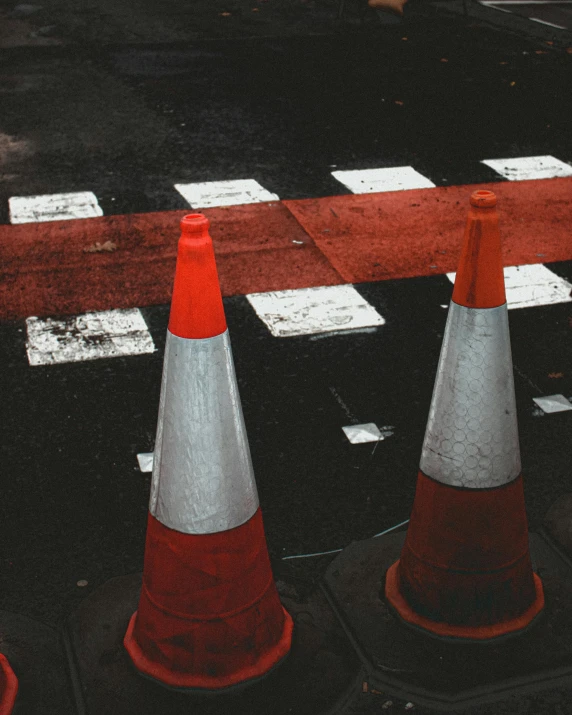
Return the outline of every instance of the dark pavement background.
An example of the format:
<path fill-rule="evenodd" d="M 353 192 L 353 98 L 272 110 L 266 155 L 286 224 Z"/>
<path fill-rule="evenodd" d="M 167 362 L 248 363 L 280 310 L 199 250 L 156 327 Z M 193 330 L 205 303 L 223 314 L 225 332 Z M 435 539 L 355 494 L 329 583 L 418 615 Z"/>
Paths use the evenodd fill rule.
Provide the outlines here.
<path fill-rule="evenodd" d="M 335 3 L 307 7 L 306 32 L 285 37 L 285 23 L 278 24 L 275 37 L 252 37 L 248 22 L 240 39 L 214 39 L 207 32 L 200 40 L 107 44 L 66 35 L 67 46 L 4 49 L 0 91 L 2 97 L 0 219 L 7 223 L 8 196 L 92 189 L 105 214 L 186 208 L 173 183 L 252 177 L 284 199 L 336 194 L 346 191 L 329 173 L 335 168 L 412 165 L 439 185 L 500 180 L 479 159 L 552 153 L 564 162 L 572 159 L 569 119 L 572 114 L 570 75 L 572 55 L 549 39 L 526 37 L 464 15 L 439 10 L 422 0 L 411 0 L 404 21 L 366 10 L 367 22 L 335 24 Z M 330 10 L 318 36 L 310 34 L 323 6 Z M 477 6 L 495 20 L 510 16 Z M 213 25 L 226 19 L 217 15 Z"/>
<path fill-rule="evenodd" d="M 243 296 L 224 300 L 269 547 L 275 563 L 286 556 L 330 550 L 373 535 L 408 518 L 414 492 L 419 458 L 446 314 L 440 306 L 450 298 L 451 285 L 443 276 L 357 285 L 359 291 L 388 321 L 374 333 L 274 339 Z M 159 352 L 150 355 L 39 367 L 27 365 L 23 322 L 2 326 L 2 417 L 11 437 L 2 444 L 5 576 L 1 607 L 57 624 L 87 592 L 111 577 L 141 569 L 150 475 L 140 473 L 135 454 L 153 450 L 163 350 L 168 314 L 168 306 L 142 309 Z M 538 528 L 549 505 L 569 488 L 569 456 L 570 412 L 539 417 L 531 398 L 558 391 L 572 397 L 572 384 L 569 373 L 570 305 L 560 305 L 510 311 L 525 490 L 531 528 Z M 351 445 L 340 427 L 365 422 L 395 426 L 395 435 L 380 443 Z M 569 281 L 572 277 L 571 262 L 551 266 Z M 301 565 L 312 576 L 316 567 L 310 558 Z M 90 583 L 84 590 L 75 584 L 83 578 Z M 554 380 L 548 374 L 560 372 L 566 376 Z"/>
<path fill-rule="evenodd" d="M 173 183 L 250 177 L 283 198 L 305 198 L 346 192 L 329 174 L 334 167 L 348 169 L 411 164 L 439 185 L 501 181 L 480 159 L 547 154 L 572 162 L 571 36 L 470 3 L 409 1 L 404 21 L 382 16 L 350 0 L 340 24 L 335 2 L 260 2 L 132 3 L 44 2 L 40 11 L 14 13 L 14 3 L 0 2 L 2 70 L 0 76 L 0 220 L 7 223 L 7 197 L 78 190 L 94 190 L 105 214 L 185 208 Z M 293 568 L 309 589 L 330 557 L 282 562 L 284 556 L 334 549 L 381 531 L 408 518 L 440 345 L 451 286 L 443 276 L 357 285 L 388 322 L 375 333 L 335 337 L 272 339 L 243 296 L 224 300 L 270 550 L 277 578 Z M 109 578 L 141 569 L 150 477 L 139 472 L 135 454 L 153 449 L 168 305 L 142 310 L 159 351 L 153 355 L 35 368 L 26 363 L 24 321 L 0 324 L 1 501 L 1 564 L 0 607 L 58 626 L 86 595 Z M 510 311 L 526 500 L 532 529 L 538 527 L 551 502 L 569 489 L 571 413 L 534 417 L 532 396 L 561 392 L 571 398 L 570 355 L 571 314 L 569 304 Z M 350 445 L 340 428 L 352 421 L 394 425 L 396 435 L 378 444 Z M 548 267 L 572 281 L 570 262 Z"/>

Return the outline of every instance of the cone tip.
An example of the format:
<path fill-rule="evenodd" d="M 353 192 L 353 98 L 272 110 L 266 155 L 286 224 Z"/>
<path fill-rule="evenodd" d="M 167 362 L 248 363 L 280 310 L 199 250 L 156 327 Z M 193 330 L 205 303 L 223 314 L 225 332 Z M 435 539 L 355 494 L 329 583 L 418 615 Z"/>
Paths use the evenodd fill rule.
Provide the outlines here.
<path fill-rule="evenodd" d="M 199 213 L 192 213 L 184 216 L 181 221 L 181 232 L 184 237 L 188 236 L 191 237 L 203 234 L 209 229 L 210 223 L 207 217 Z"/>
<path fill-rule="evenodd" d="M 496 206 L 497 202 L 496 195 L 492 191 L 488 190 L 477 190 L 472 193 L 470 199 L 470 203 L 473 207 L 480 208 L 491 208 Z"/>
<path fill-rule="evenodd" d="M 209 232 L 210 221 L 201 213 L 191 213 L 180 219 L 181 235 L 178 245 L 178 253 L 169 324 L 169 331 L 178 337 L 196 339 L 209 338 L 220 334 L 226 330 L 226 324 L 212 241 Z"/>

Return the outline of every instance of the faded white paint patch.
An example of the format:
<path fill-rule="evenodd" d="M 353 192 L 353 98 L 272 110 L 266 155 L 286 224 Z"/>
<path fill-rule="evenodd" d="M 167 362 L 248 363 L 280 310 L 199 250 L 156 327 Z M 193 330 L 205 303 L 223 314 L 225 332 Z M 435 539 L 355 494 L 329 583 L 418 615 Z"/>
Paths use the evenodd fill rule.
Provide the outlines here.
<path fill-rule="evenodd" d="M 274 201 L 278 201 L 279 197 L 263 188 L 258 182 L 252 179 L 234 180 L 184 184 L 175 184 L 174 188 L 183 196 L 190 206 L 196 209 Z"/>
<path fill-rule="evenodd" d="M 364 423 L 364 424 L 341 427 L 349 441 L 354 444 L 383 441 L 386 438 L 393 435 L 393 427 L 389 426 L 384 427 L 380 430 L 375 423 Z"/>
<path fill-rule="evenodd" d="M 505 285 L 508 309 L 513 309 L 562 303 L 571 301 L 572 284 L 559 276 L 542 264 L 533 264 L 529 265 L 504 267 Z M 447 277 L 454 283 L 456 273 L 446 273 Z"/>
<path fill-rule="evenodd" d="M 9 204 L 10 220 L 12 224 L 91 218 L 104 215 L 99 205 L 96 196 L 91 192 L 78 192 L 31 196 L 17 196 L 9 198 Z"/>
<path fill-rule="evenodd" d="M 138 309 L 128 309 L 88 313 L 63 319 L 41 319 L 37 317 L 31 317 L 26 320 L 27 330 L 27 352 L 30 365 L 34 366 L 86 361 L 105 358 L 147 354 L 155 351 L 154 343 L 141 313 Z"/>
<path fill-rule="evenodd" d="M 507 159 L 499 159 L 483 160 L 480 162 L 488 166 L 508 180 L 514 181 L 568 177 L 572 176 L 572 166 L 550 155 L 543 155 L 541 156 L 526 157 Z"/>
<path fill-rule="evenodd" d="M 153 452 L 149 453 L 141 453 L 137 454 L 137 458 L 139 466 L 140 471 L 143 473 L 152 473 L 153 467 L 154 453 Z"/>
<path fill-rule="evenodd" d="M 409 165 L 400 167 L 382 168 L 362 170 L 336 171 L 332 172 L 333 176 L 355 194 L 360 194 L 428 188 L 432 188 L 436 185 Z"/>
<path fill-rule="evenodd" d="M 544 413 L 552 413 L 572 410 L 572 403 L 564 396 L 560 394 L 537 398 L 533 398 L 533 401 L 542 409 Z"/>
<path fill-rule="evenodd" d="M 31 141 L 27 140 L 17 139 L 13 136 L 0 131 L 0 166 L 3 166 L 14 160 L 25 158 L 33 153 Z"/>
<path fill-rule="evenodd" d="M 350 285 L 333 286 L 250 294 L 246 296 L 259 317 L 267 326 L 274 337 L 287 337 L 337 331 L 345 331 L 383 325 L 386 320 Z"/>

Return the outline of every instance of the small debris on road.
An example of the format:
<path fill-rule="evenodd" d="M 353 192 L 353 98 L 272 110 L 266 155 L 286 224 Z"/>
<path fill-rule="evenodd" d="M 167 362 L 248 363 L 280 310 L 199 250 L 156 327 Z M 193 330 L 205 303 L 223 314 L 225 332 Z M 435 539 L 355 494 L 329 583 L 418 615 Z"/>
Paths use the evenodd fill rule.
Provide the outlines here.
<path fill-rule="evenodd" d="M 96 242 L 92 245 L 84 249 L 84 252 L 94 253 L 99 252 L 113 252 L 117 250 L 117 246 L 113 241 L 108 240 L 102 244 L 98 242 Z"/>
<path fill-rule="evenodd" d="M 76 585 L 81 588 L 85 587 L 88 585 L 88 581 L 84 579 L 78 580 Z"/>

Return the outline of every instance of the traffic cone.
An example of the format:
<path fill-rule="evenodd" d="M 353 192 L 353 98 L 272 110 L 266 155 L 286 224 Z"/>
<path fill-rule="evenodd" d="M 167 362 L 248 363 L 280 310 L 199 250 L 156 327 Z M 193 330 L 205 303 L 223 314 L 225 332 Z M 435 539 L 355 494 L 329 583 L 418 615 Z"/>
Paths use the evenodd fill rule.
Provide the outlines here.
<path fill-rule="evenodd" d="M 4 655 L 0 654 L 0 715 L 9 715 L 12 713 L 18 690 L 18 681 L 7 659 Z"/>
<path fill-rule="evenodd" d="M 143 581 L 138 609 L 131 619 L 123 642 L 138 672 L 166 686 L 185 690 L 216 691 L 250 683 L 269 673 L 290 651 L 293 623 L 280 602 L 271 569 L 245 428 L 207 218 L 198 213 L 183 217 L 165 353 L 146 540 Z"/>
<path fill-rule="evenodd" d="M 386 571 L 385 597 L 393 610 L 408 624 L 438 637 L 483 641 L 518 632 L 528 626 L 545 605 L 541 580 L 532 570 L 521 470 L 508 320 L 495 194 L 483 190 L 472 193 L 460 260 L 447 321 L 421 457 L 415 498 L 406 539 L 400 559 Z"/>

